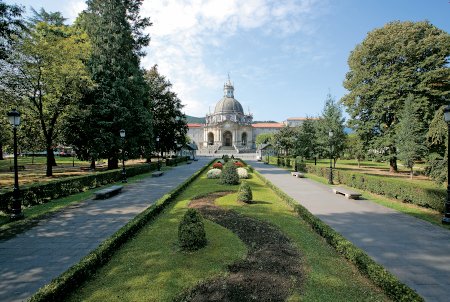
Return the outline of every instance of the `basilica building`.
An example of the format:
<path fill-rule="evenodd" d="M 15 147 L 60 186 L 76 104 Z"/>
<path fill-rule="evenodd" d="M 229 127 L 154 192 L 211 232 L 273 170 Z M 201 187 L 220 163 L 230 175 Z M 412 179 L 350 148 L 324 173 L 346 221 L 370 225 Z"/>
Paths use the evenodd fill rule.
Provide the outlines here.
<path fill-rule="evenodd" d="M 302 118 L 291 118 L 282 123 L 253 123 L 253 117 L 250 112 L 245 113 L 240 102 L 234 98 L 234 86 L 228 77 L 228 81 L 223 86 L 224 95 L 217 103 L 213 113 L 206 114 L 205 120 L 205 124 L 192 123 L 188 124 L 188 134 L 192 143 L 196 145 L 199 154 L 226 153 L 242 153 L 255 152 L 257 147 L 255 144 L 256 136 L 261 133 L 273 133 L 279 131 L 280 128 L 290 124 L 293 119 L 300 120 L 301 123 Z"/>

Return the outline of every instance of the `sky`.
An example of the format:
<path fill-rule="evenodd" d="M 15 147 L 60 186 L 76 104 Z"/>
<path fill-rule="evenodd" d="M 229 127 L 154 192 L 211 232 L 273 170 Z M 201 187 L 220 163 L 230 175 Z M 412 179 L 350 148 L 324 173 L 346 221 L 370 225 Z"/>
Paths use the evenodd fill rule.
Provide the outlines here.
<path fill-rule="evenodd" d="M 146 30 L 152 39 L 141 62 L 142 67 L 148 69 L 157 63 L 160 73 L 167 77 L 184 105 L 185 114 L 200 117 L 211 111 L 223 96 L 223 86 L 229 75 L 235 89 L 234 97 L 243 105 L 245 113 L 251 113 L 256 121 L 271 120 L 281 122 L 290 117 L 312 117 L 321 115 L 327 94 L 331 94 L 337 101 L 347 93 L 342 84 L 348 69 L 347 60 L 351 51 L 366 38 L 367 33 L 392 21 L 420 21 L 427 20 L 438 28 L 450 33 L 450 1 L 444 0 L 270 0 L 145 0 L 141 8 L 141 16 L 150 17 L 153 25 Z M 70 24 L 86 6 L 85 0 L 4 0 L 9 4 L 22 4 L 29 12 L 31 6 L 37 10 L 42 7 L 49 12 L 60 11 Z"/>

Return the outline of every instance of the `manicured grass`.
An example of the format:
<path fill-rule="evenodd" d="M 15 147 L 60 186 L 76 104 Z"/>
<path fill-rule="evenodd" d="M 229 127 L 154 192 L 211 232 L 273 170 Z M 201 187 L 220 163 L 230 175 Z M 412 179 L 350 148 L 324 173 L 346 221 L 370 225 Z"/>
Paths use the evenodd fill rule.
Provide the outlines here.
<path fill-rule="evenodd" d="M 207 180 L 205 174 L 190 186 L 175 200 L 174 205 L 169 208 L 120 249 L 106 266 L 99 270 L 95 278 L 86 282 L 80 289 L 73 293 L 68 301 L 170 301 L 184 289 L 194 286 L 197 282 L 215 277 L 226 273 L 226 265 L 244 257 L 247 252 L 239 239 L 227 230 L 209 221 L 205 223 L 209 246 L 194 253 L 184 253 L 179 250 L 176 243 L 178 224 L 190 201 L 195 197 L 218 191 L 235 190 L 239 187 L 219 185 L 217 180 Z M 298 291 L 293 291 L 290 301 L 384 301 L 388 300 L 380 290 L 376 288 L 351 265 L 339 255 L 282 201 L 256 177 L 247 180 L 252 187 L 255 203 L 250 205 L 236 202 L 236 193 L 225 196 L 217 201 L 219 205 L 274 224 L 286 234 L 299 249 L 303 255 L 305 278 L 303 288 Z"/>

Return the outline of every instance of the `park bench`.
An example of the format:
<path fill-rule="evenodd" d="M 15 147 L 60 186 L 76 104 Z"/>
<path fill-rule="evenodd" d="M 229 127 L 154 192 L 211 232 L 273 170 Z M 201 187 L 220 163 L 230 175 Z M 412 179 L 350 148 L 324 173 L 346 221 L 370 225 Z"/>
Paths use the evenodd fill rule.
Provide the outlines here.
<path fill-rule="evenodd" d="M 117 194 L 122 191 L 123 186 L 117 185 L 115 185 L 104 189 L 102 189 L 94 193 L 95 195 L 95 199 L 105 199 Z"/>
<path fill-rule="evenodd" d="M 291 172 L 291 175 L 298 178 L 304 178 L 304 174 L 300 172 Z"/>
<path fill-rule="evenodd" d="M 163 171 L 156 171 L 152 173 L 152 177 L 159 177 L 163 175 Z"/>
<path fill-rule="evenodd" d="M 25 166 L 21 165 L 20 165 L 18 166 L 17 167 L 18 171 L 22 171 L 25 170 Z M 10 166 L 10 170 L 11 172 L 14 171 L 14 166 Z"/>
<path fill-rule="evenodd" d="M 187 161 L 186 164 L 191 164 L 192 162 L 191 161 Z"/>
<path fill-rule="evenodd" d="M 335 194 L 339 194 L 343 195 L 348 199 L 360 199 L 358 198 L 362 195 L 360 193 L 353 191 L 350 190 L 342 187 L 335 187 L 332 189 Z"/>

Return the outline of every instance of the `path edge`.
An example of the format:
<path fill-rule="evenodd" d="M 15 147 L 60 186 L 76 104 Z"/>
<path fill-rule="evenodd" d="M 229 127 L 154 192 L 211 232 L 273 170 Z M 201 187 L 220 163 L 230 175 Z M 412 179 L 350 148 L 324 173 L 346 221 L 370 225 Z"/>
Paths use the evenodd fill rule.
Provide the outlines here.
<path fill-rule="evenodd" d="M 299 203 L 276 186 L 267 179 L 259 172 L 255 168 L 252 172 L 269 187 L 284 201 L 293 208 L 296 212 L 315 232 L 326 240 L 335 250 L 349 261 L 354 264 L 361 273 L 366 276 L 376 285 L 380 287 L 387 296 L 395 301 L 425 301 L 418 293 L 402 282 L 395 276 L 388 271 L 382 266 L 374 261 L 371 257 L 321 220 L 315 216 Z"/>
<path fill-rule="evenodd" d="M 213 159 L 197 171 L 174 189 L 167 193 L 153 204 L 135 217 L 122 227 L 110 237 L 102 242 L 99 246 L 88 254 L 83 259 L 46 285 L 40 288 L 28 301 L 33 302 L 56 301 L 62 301 L 69 294 L 81 285 L 112 257 L 115 251 L 132 237 L 144 226 L 153 219 L 157 217 L 184 189 L 202 174 L 212 163 L 216 159 Z"/>

